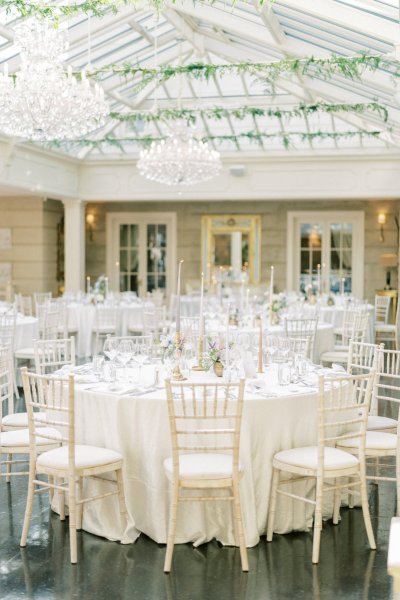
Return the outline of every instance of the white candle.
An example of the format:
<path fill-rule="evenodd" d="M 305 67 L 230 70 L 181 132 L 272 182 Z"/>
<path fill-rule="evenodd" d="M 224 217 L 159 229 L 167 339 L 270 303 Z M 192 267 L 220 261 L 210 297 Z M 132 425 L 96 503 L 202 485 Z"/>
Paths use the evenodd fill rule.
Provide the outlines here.
<path fill-rule="evenodd" d="M 108 277 L 105 277 L 105 295 L 108 296 L 109 290 L 109 286 Z"/>
<path fill-rule="evenodd" d="M 219 273 L 219 288 L 220 302 L 222 305 L 223 295 L 223 290 L 222 286 L 223 276 L 222 272 L 223 268 L 221 267 L 220 266 Z"/>
<path fill-rule="evenodd" d="M 91 286 L 91 281 L 90 276 L 87 276 L 86 280 L 87 284 L 86 289 L 87 287 L 87 294 L 90 294 Z"/>
<path fill-rule="evenodd" d="M 204 292 L 204 274 L 202 271 L 201 276 L 201 282 L 200 303 L 200 309 L 199 330 L 199 335 L 201 339 L 204 335 L 204 319 L 203 312 Z"/>
<path fill-rule="evenodd" d="M 321 292 L 321 266 L 319 263 L 317 266 L 317 291 L 319 295 Z"/>
<path fill-rule="evenodd" d="M 321 275 L 322 285 L 322 291 L 324 294 L 325 290 L 325 282 L 324 277 L 326 265 L 325 263 L 322 263 Z"/>
<path fill-rule="evenodd" d="M 344 295 L 344 290 L 345 278 L 341 278 L 340 285 L 340 294 L 343 295 Z"/>
<path fill-rule="evenodd" d="M 258 373 L 263 373 L 263 357 L 262 352 L 263 354 L 263 347 L 262 349 L 263 344 L 262 335 L 262 318 L 260 315 L 259 324 L 259 344 L 258 365 Z"/>
<path fill-rule="evenodd" d="M 243 311 L 244 305 L 244 282 L 245 284 L 244 277 L 244 273 L 242 273 L 241 285 L 240 292 L 240 310 Z"/>
<path fill-rule="evenodd" d="M 225 368 L 229 368 L 229 332 L 230 312 L 230 304 L 228 304 L 227 311 L 227 315 L 226 334 L 226 338 L 225 343 L 226 349 L 225 364 Z"/>
<path fill-rule="evenodd" d="M 246 311 L 250 310 L 249 309 L 249 297 L 250 291 L 248 287 L 246 290 Z"/>
<path fill-rule="evenodd" d="M 274 282 L 274 267 L 272 264 L 270 272 L 270 303 L 272 307 L 273 298 Z"/>
<path fill-rule="evenodd" d="M 180 333 L 180 302 L 181 272 L 181 266 L 184 261 L 182 259 L 179 263 L 178 272 L 176 299 L 176 333 Z"/>
<path fill-rule="evenodd" d="M 119 262 L 118 260 L 115 264 L 115 274 L 116 278 L 115 285 L 115 291 L 118 292 L 120 291 L 119 278 Z"/>

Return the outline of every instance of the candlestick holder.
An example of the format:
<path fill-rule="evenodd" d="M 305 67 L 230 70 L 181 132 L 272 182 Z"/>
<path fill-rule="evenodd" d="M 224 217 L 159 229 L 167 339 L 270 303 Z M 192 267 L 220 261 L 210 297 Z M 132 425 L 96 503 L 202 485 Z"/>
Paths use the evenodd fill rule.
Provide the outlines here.
<path fill-rule="evenodd" d="M 182 347 L 181 345 L 182 339 L 179 331 L 175 335 L 175 348 L 174 355 L 175 363 L 172 372 L 172 380 L 177 381 L 182 381 L 187 379 L 181 372 L 180 367 L 180 363 L 182 352 Z"/>
<path fill-rule="evenodd" d="M 194 371 L 206 371 L 205 367 L 204 366 L 203 359 L 204 345 L 203 336 L 199 336 L 198 355 L 198 365 L 193 366 L 192 369 Z"/>

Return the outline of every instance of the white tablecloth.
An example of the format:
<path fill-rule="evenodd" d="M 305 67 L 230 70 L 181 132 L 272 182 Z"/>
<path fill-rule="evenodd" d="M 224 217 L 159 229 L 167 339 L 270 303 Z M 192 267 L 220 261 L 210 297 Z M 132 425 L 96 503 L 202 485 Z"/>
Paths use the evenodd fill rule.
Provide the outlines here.
<path fill-rule="evenodd" d="M 15 350 L 26 348 L 33 348 L 33 340 L 39 338 L 39 332 L 38 319 L 33 317 L 26 316 L 22 316 L 18 315 L 16 320 L 16 324 L 14 346 Z"/>
<path fill-rule="evenodd" d="M 82 357 L 91 356 L 93 350 L 92 346 L 93 330 L 95 315 L 95 306 L 92 304 L 72 303 L 68 305 L 68 316 L 69 328 L 76 328 L 77 334 L 76 346 L 77 350 L 77 356 Z M 119 313 L 119 321 L 117 335 L 128 335 L 128 328 L 141 330 L 142 324 L 142 303 L 138 303 L 132 304 L 125 304 L 121 303 L 118 307 Z"/>
<path fill-rule="evenodd" d="M 121 530 L 116 496 L 86 506 L 83 524 L 85 530 L 110 539 L 122 539 L 126 542 L 134 541 L 141 531 L 159 543 L 166 543 L 169 503 L 169 485 L 163 469 L 163 460 L 171 455 L 170 436 L 164 389 L 139 397 L 118 396 L 114 393 L 77 390 L 76 397 L 77 442 L 107 447 L 121 452 L 124 458 L 124 476 L 126 501 L 129 514 L 129 523 L 125 533 Z M 279 450 L 316 443 L 317 430 L 317 394 L 314 389 L 294 394 L 287 388 L 282 388 L 282 397 L 264 398 L 246 392 L 241 437 L 241 458 L 245 473 L 240 485 L 247 546 L 254 546 L 265 532 L 270 489 L 272 456 Z M 224 503 L 207 504 L 196 502 L 180 506 L 178 519 L 176 543 L 191 542 L 198 545 L 215 537 L 224 544 L 234 545 L 234 534 L 230 514 Z M 293 530 L 304 530 L 311 525 L 312 506 L 299 502 L 294 503 L 281 497 L 277 510 L 275 531 L 283 533 Z M 104 485 L 97 482 L 89 485 Z"/>
<path fill-rule="evenodd" d="M 335 305 L 333 306 L 320 307 L 318 312 L 320 320 L 333 326 L 333 328 L 337 328 L 341 327 L 343 323 L 344 307 Z M 369 321 L 368 328 L 365 341 L 369 343 L 374 343 L 375 336 L 374 325 L 374 305 L 368 305 L 367 310 L 369 314 Z"/>

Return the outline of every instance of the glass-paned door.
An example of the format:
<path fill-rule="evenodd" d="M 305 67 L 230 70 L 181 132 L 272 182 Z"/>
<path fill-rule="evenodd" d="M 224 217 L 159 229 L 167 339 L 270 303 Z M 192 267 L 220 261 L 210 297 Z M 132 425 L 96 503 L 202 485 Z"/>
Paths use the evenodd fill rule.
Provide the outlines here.
<path fill-rule="evenodd" d="M 344 211 L 340 213 L 316 212 L 288 212 L 288 257 L 287 288 L 305 292 L 311 288 L 314 292 L 339 293 L 351 293 L 362 298 L 363 294 L 364 212 Z"/>
<path fill-rule="evenodd" d="M 175 213 L 108 213 L 107 218 L 107 269 L 112 288 L 122 292 L 129 291 L 136 292 L 139 296 L 143 296 L 148 292 L 159 289 L 168 294 L 172 291 L 175 264 L 176 260 L 176 220 Z"/>

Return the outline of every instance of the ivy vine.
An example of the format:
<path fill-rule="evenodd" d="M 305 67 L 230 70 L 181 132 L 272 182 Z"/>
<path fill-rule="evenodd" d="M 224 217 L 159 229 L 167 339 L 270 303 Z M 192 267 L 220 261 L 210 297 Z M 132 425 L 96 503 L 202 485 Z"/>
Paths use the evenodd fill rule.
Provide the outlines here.
<path fill-rule="evenodd" d="M 109 117 L 117 121 L 134 123 L 141 122 L 147 123 L 169 121 L 184 120 L 191 124 L 195 124 L 198 119 L 204 118 L 218 120 L 231 117 L 237 120 L 243 120 L 247 117 L 264 117 L 290 120 L 292 118 L 309 116 L 320 112 L 329 114 L 344 113 L 351 113 L 362 114 L 368 111 L 376 112 L 385 123 L 388 119 L 388 113 L 387 108 L 377 102 L 363 103 L 337 103 L 318 102 L 311 104 L 302 103 L 292 108 L 267 107 L 267 108 L 251 106 L 229 107 L 218 106 L 206 108 L 184 108 L 160 109 L 153 111 L 138 111 L 127 113 L 111 112 Z"/>

